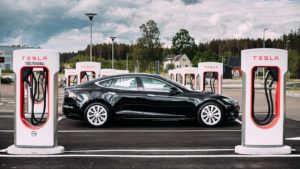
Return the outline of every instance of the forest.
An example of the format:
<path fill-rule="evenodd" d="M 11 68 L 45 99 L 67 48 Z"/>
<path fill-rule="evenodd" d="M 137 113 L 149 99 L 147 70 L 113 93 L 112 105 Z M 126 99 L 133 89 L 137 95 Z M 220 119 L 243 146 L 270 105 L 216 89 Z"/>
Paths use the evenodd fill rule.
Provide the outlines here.
<path fill-rule="evenodd" d="M 211 61 L 218 61 L 226 64 L 230 58 L 236 57 L 240 57 L 241 50 L 255 48 L 263 48 L 263 38 L 253 39 L 249 38 L 237 39 L 213 39 L 207 42 L 201 42 L 196 45 L 194 38 L 190 36 L 188 30 L 184 29 L 179 30 L 172 39 L 172 47 L 162 47 L 164 46 L 160 41 L 160 31 L 155 21 L 149 20 L 148 22 L 140 26 L 141 36 L 130 44 L 118 43 L 114 42 L 114 47 L 115 69 L 126 69 L 126 59 L 128 56 L 128 65 L 129 71 L 150 72 L 155 71 L 155 63 L 159 60 L 162 66 L 163 61 L 168 55 L 175 54 L 186 54 L 192 62 L 195 67 L 198 62 Z M 300 78 L 300 28 L 297 30 L 292 30 L 288 33 L 284 34 L 280 37 L 275 39 L 265 39 L 265 47 L 270 48 L 287 49 L 289 57 L 289 70 L 291 78 Z M 102 68 L 111 68 L 112 48 L 112 43 L 99 43 L 93 45 L 92 49 L 93 51 L 93 61 L 101 62 Z M 89 61 L 89 44 L 85 49 L 77 52 L 67 53 L 61 53 L 61 68 L 74 68 L 76 62 L 81 61 Z"/>

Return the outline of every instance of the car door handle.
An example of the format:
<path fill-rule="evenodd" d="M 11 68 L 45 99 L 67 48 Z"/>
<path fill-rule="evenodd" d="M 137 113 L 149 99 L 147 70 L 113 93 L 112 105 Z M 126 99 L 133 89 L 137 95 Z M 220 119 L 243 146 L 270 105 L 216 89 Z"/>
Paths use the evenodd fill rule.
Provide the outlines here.
<path fill-rule="evenodd" d="M 146 95 L 152 97 L 157 96 L 153 94 L 148 94 Z"/>

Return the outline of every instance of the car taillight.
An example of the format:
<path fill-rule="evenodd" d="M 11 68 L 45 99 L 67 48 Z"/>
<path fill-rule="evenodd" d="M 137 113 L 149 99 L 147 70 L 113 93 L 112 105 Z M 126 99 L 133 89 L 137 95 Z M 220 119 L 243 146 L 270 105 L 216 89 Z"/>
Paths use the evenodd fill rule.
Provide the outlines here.
<path fill-rule="evenodd" d="M 74 98 L 78 97 L 77 96 L 74 92 L 70 91 L 65 91 L 65 97 Z"/>

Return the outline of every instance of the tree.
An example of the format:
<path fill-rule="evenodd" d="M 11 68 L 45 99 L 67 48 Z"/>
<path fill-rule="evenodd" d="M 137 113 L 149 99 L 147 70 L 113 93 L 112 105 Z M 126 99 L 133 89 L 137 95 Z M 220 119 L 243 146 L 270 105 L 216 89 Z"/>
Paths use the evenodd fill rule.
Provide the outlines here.
<path fill-rule="evenodd" d="M 162 61 L 162 54 L 163 52 L 162 45 L 160 42 L 160 32 L 156 22 L 153 20 L 149 20 L 146 24 L 142 24 L 140 27 L 140 32 L 141 30 L 142 35 L 141 37 L 137 39 L 137 44 L 135 49 L 140 56 L 142 68 L 146 68 L 149 67 L 151 72 L 151 65 L 150 63 L 155 61 L 156 60 Z"/>
<path fill-rule="evenodd" d="M 214 61 L 218 62 L 221 60 L 219 59 L 217 54 L 210 50 L 206 50 L 208 51 L 202 52 L 197 53 L 197 56 L 196 54 L 192 61 L 193 66 L 198 66 L 198 63 L 201 62 Z"/>
<path fill-rule="evenodd" d="M 175 68 L 175 65 L 172 63 L 168 64 L 167 63 L 165 70 L 170 70 Z"/>
<path fill-rule="evenodd" d="M 300 61 L 300 55 L 296 52 L 298 51 L 293 50 L 289 50 L 288 53 L 288 68 L 290 72 L 290 77 L 293 78 L 299 78 L 300 76 L 300 66 L 299 68 Z"/>
<path fill-rule="evenodd" d="M 185 29 L 180 29 L 172 39 L 172 48 L 175 54 L 181 54 L 179 53 L 185 54 L 192 60 L 194 56 L 197 52 L 197 47 L 195 43 L 194 38 L 190 36 L 189 32 Z"/>

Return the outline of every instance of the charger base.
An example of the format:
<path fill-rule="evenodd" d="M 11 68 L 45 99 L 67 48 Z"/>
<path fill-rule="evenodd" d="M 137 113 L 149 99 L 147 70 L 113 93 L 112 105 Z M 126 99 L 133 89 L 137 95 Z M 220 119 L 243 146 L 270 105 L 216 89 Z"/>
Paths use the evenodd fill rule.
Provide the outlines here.
<path fill-rule="evenodd" d="M 14 145 L 12 145 L 6 149 L 8 154 L 23 155 L 39 155 L 56 154 L 60 154 L 64 153 L 64 147 L 60 146 L 56 146 L 49 148 L 28 148 L 18 147 Z"/>
<path fill-rule="evenodd" d="M 291 154 L 291 147 L 289 146 L 284 145 L 282 146 L 276 146 L 272 147 L 268 146 L 267 147 L 261 146 L 249 146 L 239 145 L 235 147 L 235 153 L 249 155 L 280 155 Z"/>

